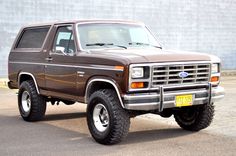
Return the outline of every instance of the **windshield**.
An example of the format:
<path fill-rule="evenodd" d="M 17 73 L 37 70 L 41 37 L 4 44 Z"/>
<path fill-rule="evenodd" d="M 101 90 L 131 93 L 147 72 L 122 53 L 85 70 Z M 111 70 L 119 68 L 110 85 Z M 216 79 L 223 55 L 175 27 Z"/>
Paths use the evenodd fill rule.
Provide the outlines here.
<path fill-rule="evenodd" d="M 124 48 L 126 49 L 132 47 L 149 47 L 160 48 L 160 46 L 155 39 L 151 34 L 146 28 L 146 27 L 138 25 L 120 24 L 81 24 L 83 25 L 78 25 L 78 34 L 80 42 L 81 45 L 83 49 L 88 49 L 109 48 L 115 47 L 120 48 Z"/>

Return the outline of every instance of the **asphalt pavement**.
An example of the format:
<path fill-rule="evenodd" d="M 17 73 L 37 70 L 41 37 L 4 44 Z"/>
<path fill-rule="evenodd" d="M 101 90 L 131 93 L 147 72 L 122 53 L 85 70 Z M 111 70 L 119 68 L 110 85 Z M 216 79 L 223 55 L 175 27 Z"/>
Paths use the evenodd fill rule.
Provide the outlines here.
<path fill-rule="evenodd" d="M 75 105 L 69 106 L 62 104 L 58 106 L 48 104 L 46 115 L 44 121 L 30 123 L 25 121 L 20 117 L 17 105 L 17 99 L 16 90 L 10 90 L 6 88 L 0 88 L 0 156 L 45 156 L 52 155 L 60 156 L 81 155 L 85 156 L 100 155 L 104 156 L 132 155 L 138 156 L 153 155 L 183 156 L 186 155 L 219 155 L 223 156 L 236 155 L 236 110 L 235 106 L 236 96 L 236 76 L 223 77 L 221 85 L 226 88 L 226 96 L 222 101 L 215 103 L 215 115 L 214 120 L 211 126 L 202 131 L 193 133 L 181 129 L 175 122 L 173 117 L 166 119 L 155 115 L 149 114 L 136 117 L 131 119 L 131 125 L 129 135 L 124 141 L 119 144 L 111 146 L 100 145 L 93 140 L 88 130 L 85 115 L 86 105 L 77 103 Z"/>

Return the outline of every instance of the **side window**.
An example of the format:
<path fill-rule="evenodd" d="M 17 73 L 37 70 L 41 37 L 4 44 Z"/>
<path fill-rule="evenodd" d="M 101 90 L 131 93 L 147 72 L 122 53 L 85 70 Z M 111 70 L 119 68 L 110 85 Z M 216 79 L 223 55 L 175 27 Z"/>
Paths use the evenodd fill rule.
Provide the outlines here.
<path fill-rule="evenodd" d="M 40 28 L 29 28 L 24 30 L 22 35 L 16 47 L 17 48 L 41 48 L 48 32 L 50 27 L 46 27 L 42 28 L 42 27 Z"/>
<path fill-rule="evenodd" d="M 61 54 L 73 56 L 75 52 L 75 46 L 73 34 L 72 30 L 72 26 L 62 26 L 58 28 L 57 31 L 54 41 L 53 45 L 52 54 Z"/>

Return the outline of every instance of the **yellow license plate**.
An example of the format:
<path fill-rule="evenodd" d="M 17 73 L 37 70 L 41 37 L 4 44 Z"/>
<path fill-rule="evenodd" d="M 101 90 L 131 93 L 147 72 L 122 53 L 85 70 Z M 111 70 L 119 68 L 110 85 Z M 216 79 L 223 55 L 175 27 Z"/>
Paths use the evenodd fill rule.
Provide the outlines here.
<path fill-rule="evenodd" d="M 179 95 L 175 97 L 175 104 L 177 107 L 190 106 L 192 105 L 193 100 L 193 96 L 191 95 Z"/>

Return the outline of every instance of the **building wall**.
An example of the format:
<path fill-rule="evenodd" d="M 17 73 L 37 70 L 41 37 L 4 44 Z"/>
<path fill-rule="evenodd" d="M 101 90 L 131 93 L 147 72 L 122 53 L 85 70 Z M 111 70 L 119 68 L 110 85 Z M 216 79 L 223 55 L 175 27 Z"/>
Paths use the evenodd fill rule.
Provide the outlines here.
<path fill-rule="evenodd" d="M 179 50 L 205 52 L 219 56 L 223 62 L 223 69 L 236 69 L 236 0 L 183 0 L 179 1 L 173 0 L 119 0 L 112 1 L 106 0 L 71 0 L 67 1 L 63 0 L 0 0 L 0 77 L 3 77 L 7 75 L 7 57 L 14 39 L 21 26 L 26 24 L 33 23 L 75 19 L 125 19 L 142 21 L 152 30 L 154 34 L 160 41 L 163 46 L 167 49 L 174 49 Z"/>

